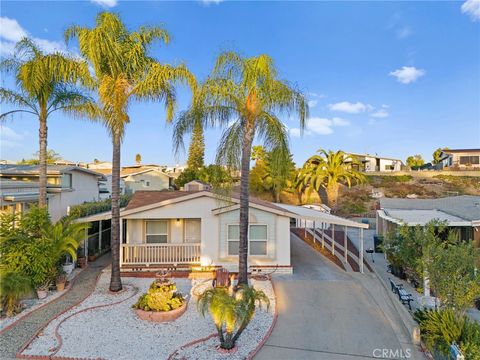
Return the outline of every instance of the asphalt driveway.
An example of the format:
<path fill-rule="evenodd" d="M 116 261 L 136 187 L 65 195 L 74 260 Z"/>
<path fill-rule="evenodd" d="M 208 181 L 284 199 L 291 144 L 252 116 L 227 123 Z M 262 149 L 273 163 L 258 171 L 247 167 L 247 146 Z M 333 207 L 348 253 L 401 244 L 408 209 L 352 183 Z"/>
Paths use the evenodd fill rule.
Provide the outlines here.
<path fill-rule="evenodd" d="M 408 342 L 408 337 L 399 324 L 398 316 L 387 305 L 388 301 L 384 301 L 384 289 L 377 284 L 378 280 L 371 274 L 354 274 L 346 273 L 317 253 L 301 240 L 292 235 L 291 245 L 292 261 L 294 268 L 294 275 L 274 276 L 278 307 L 278 318 L 277 323 L 268 341 L 257 355 L 255 359 L 309 359 L 334 360 L 376 358 L 406 358 L 415 359 L 416 355 Z"/>

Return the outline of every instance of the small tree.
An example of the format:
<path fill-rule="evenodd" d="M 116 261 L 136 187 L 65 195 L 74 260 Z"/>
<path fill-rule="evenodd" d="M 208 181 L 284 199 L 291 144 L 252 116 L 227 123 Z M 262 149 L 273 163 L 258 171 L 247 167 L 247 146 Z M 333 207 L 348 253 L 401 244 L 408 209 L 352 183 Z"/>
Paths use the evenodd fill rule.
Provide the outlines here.
<path fill-rule="evenodd" d="M 255 289 L 246 285 L 241 285 L 236 292 L 231 289 L 217 287 L 212 289 L 207 290 L 199 296 L 197 307 L 203 316 L 209 312 L 215 324 L 220 341 L 220 348 L 228 350 L 232 349 L 239 337 L 253 318 L 257 303 L 261 305 L 263 303 L 269 306 L 269 300 L 263 291 Z"/>
<path fill-rule="evenodd" d="M 142 159 L 141 154 L 137 153 L 135 156 L 135 161 L 136 165 L 141 165 Z"/>
<path fill-rule="evenodd" d="M 415 154 L 417 155 L 409 156 L 406 160 L 407 166 L 411 168 L 417 168 L 421 166 L 425 163 L 421 155 L 419 154 Z"/>

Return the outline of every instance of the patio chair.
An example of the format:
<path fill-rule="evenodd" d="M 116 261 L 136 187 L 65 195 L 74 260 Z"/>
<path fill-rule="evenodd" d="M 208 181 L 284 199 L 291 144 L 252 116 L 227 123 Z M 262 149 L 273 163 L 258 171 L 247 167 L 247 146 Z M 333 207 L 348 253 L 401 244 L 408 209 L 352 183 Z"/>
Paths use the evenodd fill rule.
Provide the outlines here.
<path fill-rule="evenodd" d="M 215 287 L 229 287 L 231 284 L 231 282 L 228 269 L 220 268 L 215 271 L 215 276 L 212 282 L 212 286 Z"/>

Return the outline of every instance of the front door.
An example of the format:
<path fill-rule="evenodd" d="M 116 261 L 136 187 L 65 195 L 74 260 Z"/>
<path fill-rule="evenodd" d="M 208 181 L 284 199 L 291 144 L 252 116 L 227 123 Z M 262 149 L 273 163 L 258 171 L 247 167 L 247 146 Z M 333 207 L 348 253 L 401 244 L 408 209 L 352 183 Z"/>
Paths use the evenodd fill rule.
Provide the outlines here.
<path fill-rule="evenodd" d="M 185 231 L 184 242 L 187 243 L 200 243 L 201 241 L 201 219 L 185 219 Z"/>

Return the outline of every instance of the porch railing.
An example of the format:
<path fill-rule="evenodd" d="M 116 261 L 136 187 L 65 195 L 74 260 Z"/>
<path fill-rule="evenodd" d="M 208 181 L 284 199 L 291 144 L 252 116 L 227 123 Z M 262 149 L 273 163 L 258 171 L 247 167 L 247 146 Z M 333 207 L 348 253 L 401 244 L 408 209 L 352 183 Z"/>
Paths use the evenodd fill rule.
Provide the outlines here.
<path fill-rule="evenodd" d="M 173 264 L 200 264 L 200 243 L 195 243 L 193 244 L 121 244 L 121 265 L 143 265 L 148 266 L 152 265 Z"/>

